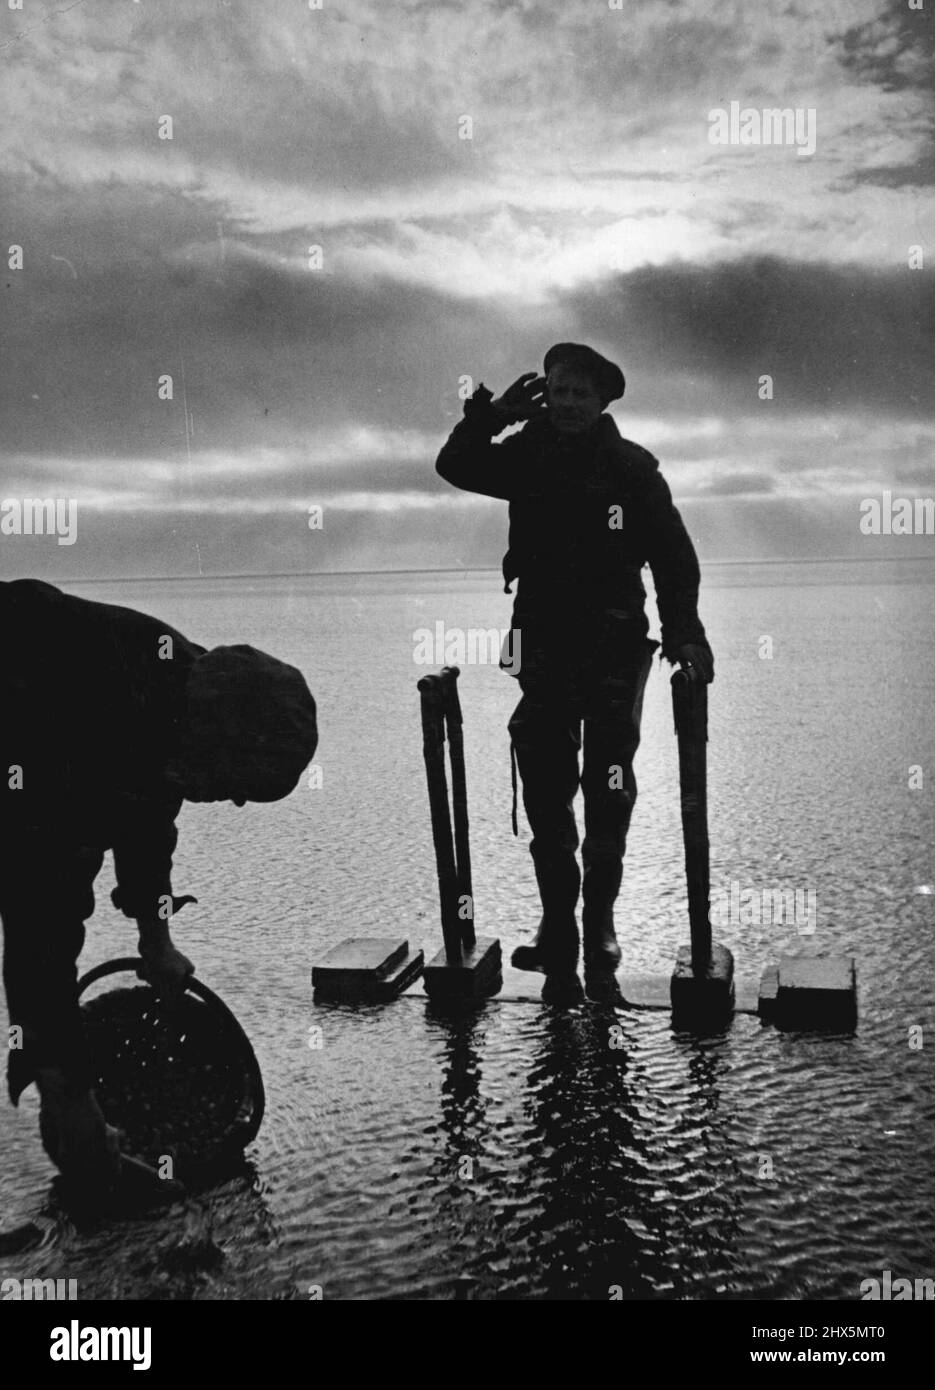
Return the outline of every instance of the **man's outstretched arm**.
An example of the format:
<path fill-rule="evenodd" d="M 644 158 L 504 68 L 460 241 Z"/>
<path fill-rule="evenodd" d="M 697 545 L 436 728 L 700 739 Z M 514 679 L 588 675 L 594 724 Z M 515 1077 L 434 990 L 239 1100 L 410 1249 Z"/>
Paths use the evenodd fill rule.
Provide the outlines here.
<path fill-rule="evenodd" d="M 136 805 L 113 846 L 117 885 L 111 896 L 115 907 L 136 921 L 139 933 L 139 950 L 147 978 L 159 989 L 170 992 L 181 989 L 195 967 L 174 945 L 169 930 L 169 922 L 174 912 L 187 903 L 198 901 L 189 895 L 179 898 L 173 896 L 171 882 L 172 857 L 178 839 L 172 813 L 177 808 L 151 808 Z"/>

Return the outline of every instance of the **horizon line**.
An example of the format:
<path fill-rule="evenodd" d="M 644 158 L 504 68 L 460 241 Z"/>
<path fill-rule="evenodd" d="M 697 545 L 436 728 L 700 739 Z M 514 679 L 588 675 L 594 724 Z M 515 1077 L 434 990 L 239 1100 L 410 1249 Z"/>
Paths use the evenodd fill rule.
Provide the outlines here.
<path fill-rule="evenodd" d="M 499 565 L 414 568 L 351 569 L 306 571 L 283 571 L 173 575 L 128 576 L 124 575 L 69 578 L 43 581 L 60 585 L 122 583 L 161 583 L 224 580 L 394 575 L 399 574 L 468 574 L 500 573 Z M 933 555 L 903 555 L 899 556 L 868 556 L 729 558 L 717 560 L 708 559 L 701 563 L 702 577 L 706 566 L 781 565 L 926 562 L 935 559 Z"/>

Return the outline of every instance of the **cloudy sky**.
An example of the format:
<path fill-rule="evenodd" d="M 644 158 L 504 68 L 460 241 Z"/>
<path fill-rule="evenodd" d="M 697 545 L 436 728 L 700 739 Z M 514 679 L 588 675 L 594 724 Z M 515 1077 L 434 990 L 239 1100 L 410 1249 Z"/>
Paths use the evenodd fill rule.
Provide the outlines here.
<path fill-rule="evenodd" d="M 22 10 L 1 9 L 3 247 L 23 247 L 23 269 L 6 269 L 2 375 L 4 470 L 0 496 L 78 499 L 78 543 L 0 535 L 0 573 L 70 577 L 495 565 L 505 542 L 505 507 L 452 491 L 433 472 L 438 448 L 459 416 L 461 377 L 501 390 L 557 340 L 589 341 L 624 366 L 628 393 L 612 408 L 622 432 L 657 454 L 703 559 L 932 553 L 932 538 L 864 538 L 857 527 L 863 497 L 931 495 L 935 482 L 935 260 L 933 15 L 902 0 L 707 0 L 463 0 L 201 0 L 24 0 Z M 709 112 L 730 105 L 813 109 L 818 141 L 813 156 L 785 146 L 711 144 Z M 321 530 L 308 529 L 309 507 L 323 507 Z M 770 375 L 774 399 L 760 400 L 759 378 Z M 172 376 L 172 400 L 158 398 L 163 375 Z M 923 247 L 924 268 L 910 268 L 911 247 Z"/>

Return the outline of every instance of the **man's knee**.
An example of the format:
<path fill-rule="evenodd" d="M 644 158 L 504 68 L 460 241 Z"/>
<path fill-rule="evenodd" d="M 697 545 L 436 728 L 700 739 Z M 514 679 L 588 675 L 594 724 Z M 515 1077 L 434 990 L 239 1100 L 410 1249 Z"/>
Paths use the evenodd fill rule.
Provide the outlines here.
<path fill-rule="evenodd" d="M 582 846 L 582 860 L 586 868 L 595 869 L 610 873 L 619 872 L 625 851 L 627 824 L 618 824 L 617 826 L 604 828 L 600 833 L 587 833 Z"/>
<path fill-rule="evenodd" d="M 560 788 L 553 791 L 547 785 L 543 787 L 524 782 L 523 799 L 527 817 L 534 838 L 530 847 L 536 859 L 553 852 L 574 852 L 578 845 L 578 832 L 573 806 L 574 789 L 568 790 Z"/>
<path fill-rule="evenodd" d="M 584 796 L 586 833 L 583 848 L 583 856 L 588 863 L 595 864 L 602 862 L 610 866 L 620 862 L 637 796 L 637 786 L 632 767 L 632 744 L 586 761 L 582 782 Z"/>
<path fill-rule="evenodd" d="M 637 796 L 637 785 L 632 766 L 632 751 L 628 749 L 623 753 L 612 753 L 603 758 L 586 760 L 581 780 L 581 784 L 587 806 L 599 816 L 612 821 L 628 816 L 631 812 Z"/>

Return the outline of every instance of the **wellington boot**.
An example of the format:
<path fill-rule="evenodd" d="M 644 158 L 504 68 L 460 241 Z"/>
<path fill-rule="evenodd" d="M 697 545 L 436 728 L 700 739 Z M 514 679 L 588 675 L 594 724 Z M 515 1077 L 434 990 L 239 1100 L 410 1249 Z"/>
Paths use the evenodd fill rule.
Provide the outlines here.
<path fill-rule="evenodd" d="M 613 919 L 613 905 L 604 903 L 598 911 L 595 904 L 586 904 L 582 916 L 584 955 L 586 971 L 604 971 L 612 974 L 618 969 L 621 959 L 621 952 L 616 936 Z"/>
<path fill-rule="evenodd" d="M 530 971 L 539 971 L 548 975 L 575 975 L 579 952 L 579 941 L 577 921 L 573 913 L 559 918 L 542 916 L 533 944 L 519 946 L 512 952 L 511 963 L 515 969 Z"/>
<path fill-rule="evenodd" d="M 614 929 L 614 905 L 619 891 L 622 874 L 622 862 L 586 864 L 582 887 L 582 929 L 585 969 L 587 973 L 614 973 L 620 965 L 621 953 Z"/>
<path fill-rule="evenodd" d="M 516 969 L 540 971 L 548 975 L 574 975 L 579 957 L 579 936 L 576 911 L 580 885 L 580 872 L 574 853 L 566 851 L 542 851 L 534 841 L 533 857 L 542 908 L 542 915 L 533 944 L 516 947 L 510 961 Z"/>

